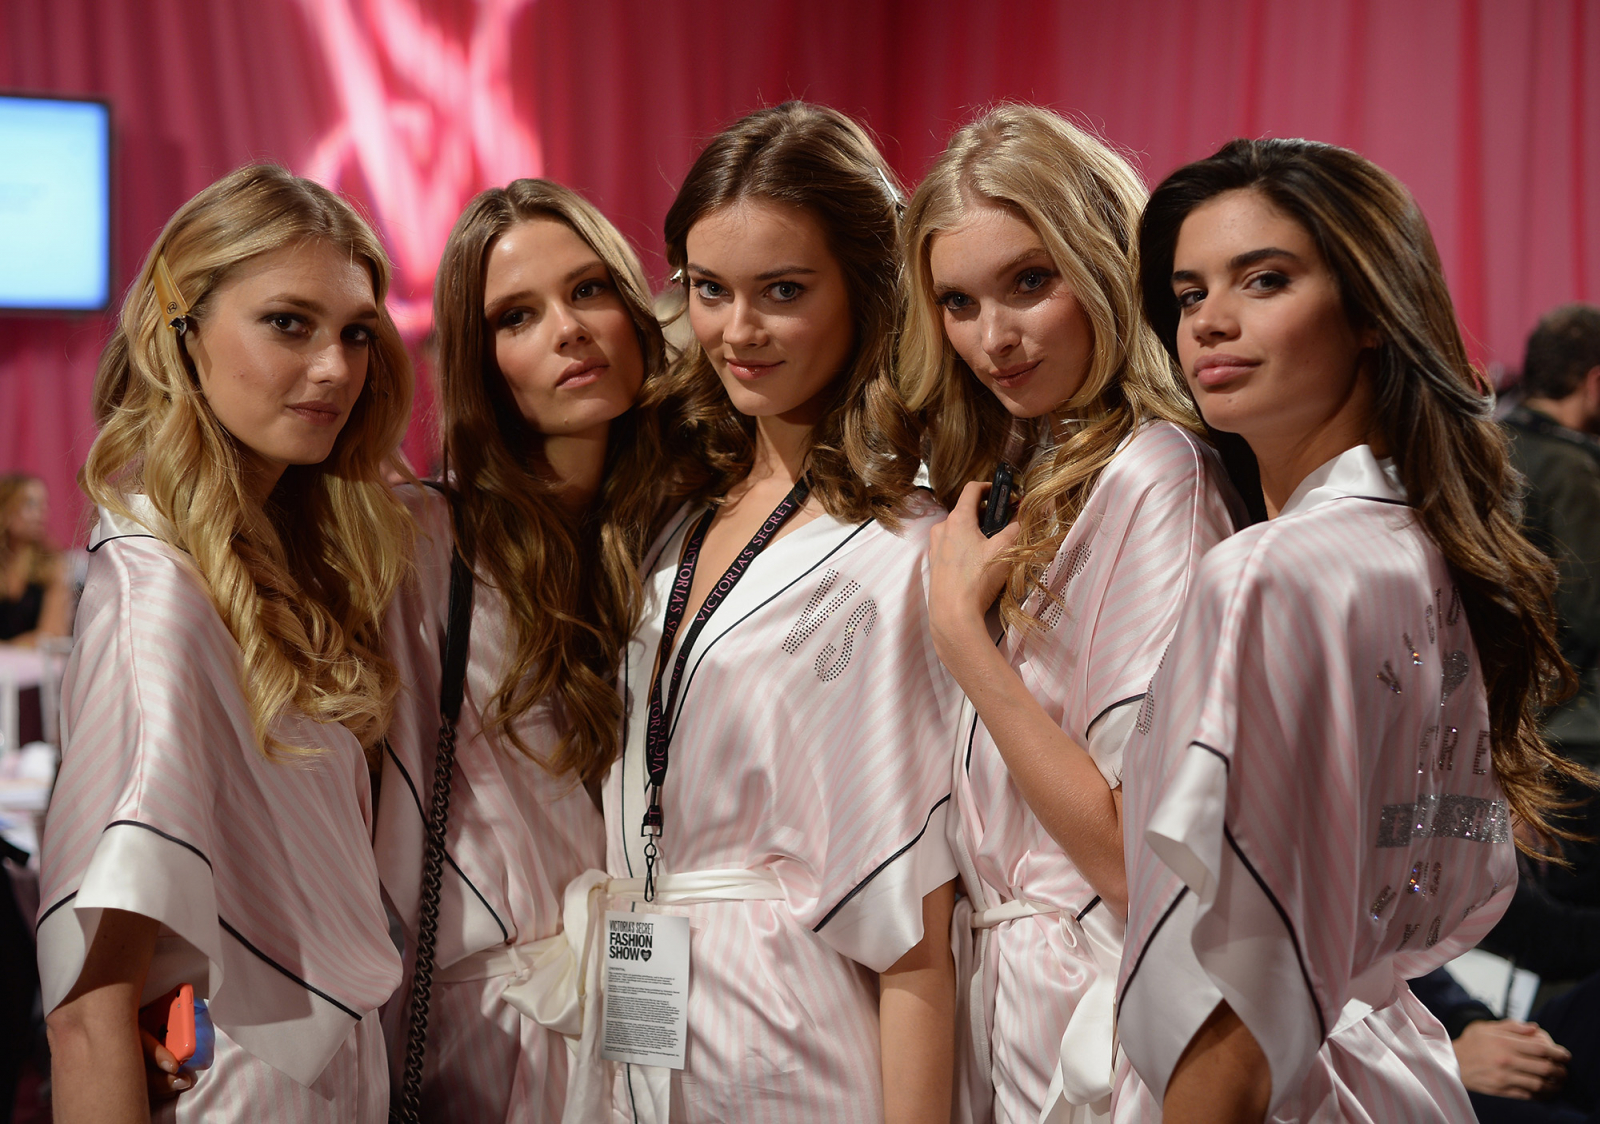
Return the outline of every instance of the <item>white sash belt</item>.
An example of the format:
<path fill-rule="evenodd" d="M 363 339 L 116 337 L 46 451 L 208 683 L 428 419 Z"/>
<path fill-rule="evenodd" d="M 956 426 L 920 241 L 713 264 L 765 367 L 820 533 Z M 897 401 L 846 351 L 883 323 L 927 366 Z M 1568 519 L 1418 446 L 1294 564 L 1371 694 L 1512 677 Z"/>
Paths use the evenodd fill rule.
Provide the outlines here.
<path fill-rule="evenodd" d="M 564 921 L 568 938 L 582 941 L 577 962 L 578 1018 L 582 1028 L 581 1041 L 567 1040 L 574 1054 L 569 1070 L 564 1124 L 585 1124 L 610 1117 L 611 1074 L 600 1053 L 600 997 L 603 983 L 600 968 L 604 912 L 610 902 L 644 902 L 644 878 L 610 878 L 603 872 L 592 869 L 570 884 L 565 892 Z M 769 869 L 751 870 L 730 868 L 668 874 L 656 877 L 652 907 L 718 902 L 784 899 L 777 877 Z M 666 1124 L 669 1112 L 670 1070 L 637 1066 L 646 1079 L 634 1086 L 633 1116 L 647 1124 Z"/>
<path fill-rule="evenodd" d="M 1021 898 L 1010 900 L 996 907 L 973 911 L 970 922 L 971 928 L 978 930 L 992 928 L 1007 921 L 1029 916 L 1057 914 L 1061 912 L 1059 908 Z"/>
<path fill-rule="evenodd" d="M 728 868 L 662 875 L 657 878 L 653 905 L 677 905 L 719 901 L 772 900 L 785 897 L 775 875 L 769 869 L 755 870 Z M 605 884 L 605 893 L 613 899 L 627 901 L 644 901 L 645 878 L 611 878 Z"/>
<path fill-rule="evenodd" d="M 579 980 L 579 956 L 563 932 L 550 937 L 517 945 L 497 945 L 468 956 L 439 973 L 436 978 L 445 984 L 504 977 L 511 977 L 500 997 L 528 1018 L 564 1035 L 575 1037 L 582 1032 L 582 1013 Z"/>

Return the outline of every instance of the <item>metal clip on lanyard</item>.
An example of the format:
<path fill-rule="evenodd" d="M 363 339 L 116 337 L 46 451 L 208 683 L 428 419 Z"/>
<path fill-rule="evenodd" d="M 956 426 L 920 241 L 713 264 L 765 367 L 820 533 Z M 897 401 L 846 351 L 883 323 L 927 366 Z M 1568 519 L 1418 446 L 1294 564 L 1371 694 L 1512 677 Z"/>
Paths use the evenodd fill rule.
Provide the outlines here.
<path fill-rule="evenodd" d="M 670 733 L 668 718 L 676 706 L 683 673 L 693 646 L 707 621 L 741 579 L 754 559 L 771 541 L 784 524 L 806 501 L 810 484 L 803 476 L 764 522 L 707 595 L 689 627 L 673 666 L 665 706 L 662 700 L 662 677 L 685 613 L 699 555 L 717 510 L 714 506 L 701 517 L 688 538 L 668 600 L 649 698 L 646 750 L 649 802 L 641 825 L 641 835 L 648 838 L 644 851 L 646 866 L 644 901 L 655 900 L 654 874 L 658 852 L 656 841 L 665 833 L 661 797 L 669 762 Z"/>

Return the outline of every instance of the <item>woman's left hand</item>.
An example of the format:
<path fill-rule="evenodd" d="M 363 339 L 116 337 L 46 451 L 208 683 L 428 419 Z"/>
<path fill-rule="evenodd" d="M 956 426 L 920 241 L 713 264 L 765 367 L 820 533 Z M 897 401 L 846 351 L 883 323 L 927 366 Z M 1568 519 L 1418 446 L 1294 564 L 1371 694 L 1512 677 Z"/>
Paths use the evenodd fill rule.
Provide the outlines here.
<path fill-rule="evenodd" d="M 1006 584 L 1009 569 L 997 560 L 999 555 L 1016 541 L 1020 529 L 1014 520 L 992 538 L 986 538 L 979 529 L 978 505 L 990 484 L 976 480 L 966 485 L 948 518 L 931 529 L 929 551 L 929 614 L 936 648 L 943 660 L 951 649 L 981 636 L 983 644 L 990 644 L 983 618 Z"/>

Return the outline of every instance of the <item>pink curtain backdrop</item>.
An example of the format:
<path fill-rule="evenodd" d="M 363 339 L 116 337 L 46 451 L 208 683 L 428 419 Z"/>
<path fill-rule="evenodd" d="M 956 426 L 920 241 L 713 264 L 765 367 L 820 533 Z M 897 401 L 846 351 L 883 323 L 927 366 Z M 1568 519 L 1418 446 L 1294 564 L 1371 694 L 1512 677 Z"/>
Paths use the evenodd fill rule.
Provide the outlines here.
<path fill-rule="evenodd" d="M 114 272 L 119 296 L 171 210 L 206 183 L 245 160 L 275 159 L 352 194 L 380 226 L 400 273 L 393 307 L 414 344 L 425 333 L 433 264 L 455 214 L 476 189 L 544 173 L 586 192 L 636 243 L 659 280 L 659 226 L 679 179 L 707 135 L 748 109 L 797 95 L 835 105 L 866 120 L 907 182 L 915 182 L 952 128 L 995 99 L 1035 100 L 1072 115 L 1129 151 L 1150 183 L 1237 135 L 1301 135 L 1352 146 L 1398 175 L 1414 191 L 1432 225 L 1476 358 L 1515 370 L 1525 334 L 1548 306 L 1600 295 L 1600 0 L 1291 0 L 957 3 L 950 0 L 813 0 L 808 5 L 732 0 L 0 0 L 0 90 L 104 97 L 113 104 L 115 137 Z M 0 317 L 0 470 L 27 469 L 47 478 L 55 503 L 54 534 L 71 542 L 82 524 L 74 476 L 92 438 L 91 380 L 110 317 Z M 425 379 L 407 449 L 419 466 L 430 460 L 432 403 Z"/>

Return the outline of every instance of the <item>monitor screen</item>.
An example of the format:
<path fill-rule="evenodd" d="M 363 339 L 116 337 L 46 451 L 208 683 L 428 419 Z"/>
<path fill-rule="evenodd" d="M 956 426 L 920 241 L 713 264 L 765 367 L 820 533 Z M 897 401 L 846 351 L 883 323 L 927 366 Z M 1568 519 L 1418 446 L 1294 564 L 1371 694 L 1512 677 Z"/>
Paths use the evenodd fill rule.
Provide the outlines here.
<path fill-rule="evenodd" d="M 110 285 L 110 134 L 109 107 L 101 102 L 0 95 L 0 309 L 43 310 L 97 310 L 108 305 Z"/>

